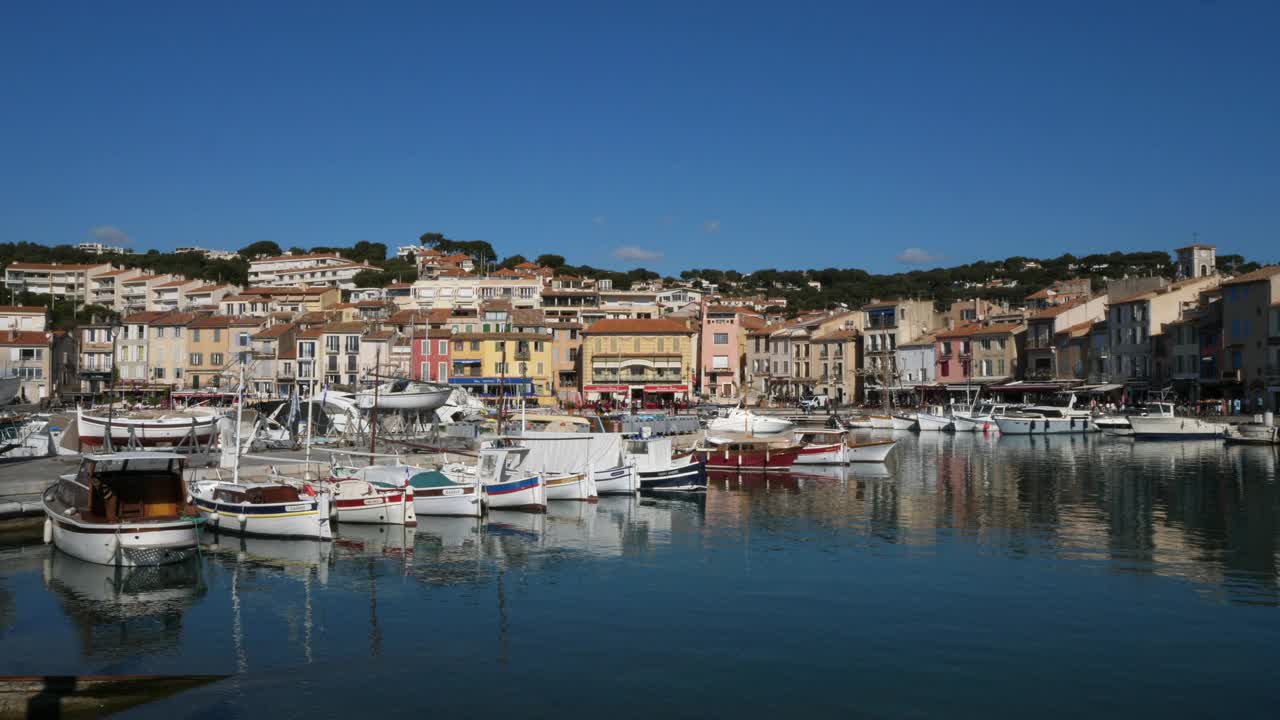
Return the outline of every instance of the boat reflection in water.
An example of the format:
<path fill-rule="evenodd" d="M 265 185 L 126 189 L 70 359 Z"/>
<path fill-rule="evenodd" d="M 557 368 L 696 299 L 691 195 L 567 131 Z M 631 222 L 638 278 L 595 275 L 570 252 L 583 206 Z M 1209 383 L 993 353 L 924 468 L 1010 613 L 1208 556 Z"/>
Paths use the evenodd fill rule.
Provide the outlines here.
<path fill-rule="evenodd" d="M 330 542 L 316 540 L 286 539 L 251 536 L 241 536 L 225 533 L 207 532 L 201 537 L 203 552 L 215 559 L 228 561 L 235 564 L 274 569 L 286 576 L 298 579 L 314 577 L 321 584 L 327 583 L 333 546 Z"/>
<path fill-rule="evenodd" d="M 200 562 L 196 559 L 174 564 L 130 568 L 89 563 L 55 550 L 43 561 L 42 575 L 45 587 L 58 599 L 75 628 L 81 644 L 81 652 L 85 658 L 121 658 L 171 650 L 182 645 L 183 614 L 206 595 L 207 589 L 203 581 Z"/>

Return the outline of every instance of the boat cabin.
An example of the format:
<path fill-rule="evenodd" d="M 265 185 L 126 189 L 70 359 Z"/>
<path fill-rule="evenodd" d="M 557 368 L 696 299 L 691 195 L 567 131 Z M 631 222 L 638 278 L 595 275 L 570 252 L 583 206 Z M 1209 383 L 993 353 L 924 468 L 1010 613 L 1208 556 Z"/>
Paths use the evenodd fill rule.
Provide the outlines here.
<path fill-rule="evenodd" d="M 796 441 L 803 444 L 812 445 L 832 445 L 841 444 L 845 441 L 846 433 L 842 430 L 804 430 L 796 433 Z"/>
<path fill-rule="evenodd" d="M 261 505 L 266 504 L 295 503 L 309 499 L 303 497 L 298 488 L 292 486 L 276 484 L 270 485 L 235 485 L 225 484 L 217 487 L 214 492 L 213 500 L 224 503 Z"/>
<path fill-rule="evenodd" d="M 104 524 L 127 522 L 171 520 L 186 514 L 183 478 L 183 456 L 170 453 L 133 452 L 84 456 L 77 474 L 61 476 L 51 498 L 60 505 L 62 514 L 77 516 L 81 522 Z"/>
<path fill-rule="evenodd" d="M 477 475 L 482 484 L 496 483 L 526 475 L 532 475 L 524 466 L 530 452 L 529 448 L 515 446 L 504 440 L 499 440 L 489 447 L 482 448 L 477 466 Z"/>

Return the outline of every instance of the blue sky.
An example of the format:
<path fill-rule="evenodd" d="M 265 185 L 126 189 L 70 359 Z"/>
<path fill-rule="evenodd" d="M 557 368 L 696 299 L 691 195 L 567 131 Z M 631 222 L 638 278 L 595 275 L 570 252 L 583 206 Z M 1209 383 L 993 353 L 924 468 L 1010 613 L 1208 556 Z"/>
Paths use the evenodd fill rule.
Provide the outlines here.
<path fill-rule="evenodd" d="M 285 246 L 412 242 L 425 230 L 492 242 L 501 254 L 557 252 L 580 264 L 658 269 L 856 266 L 880 272 L 1009 256 L 1171 248 L 1193 237 L 1260 260 L 1280 260 L 1280 42 L 1280 2 L 1162 0 L 1157 2 L 660 3 L 298 3 L 22 3 L 7 7 L 0 35 L 0 241 L 81 242 L 103 227 L 118 229 L 137 249 L 192 244 L 233 249 L 266 238 Z"/>

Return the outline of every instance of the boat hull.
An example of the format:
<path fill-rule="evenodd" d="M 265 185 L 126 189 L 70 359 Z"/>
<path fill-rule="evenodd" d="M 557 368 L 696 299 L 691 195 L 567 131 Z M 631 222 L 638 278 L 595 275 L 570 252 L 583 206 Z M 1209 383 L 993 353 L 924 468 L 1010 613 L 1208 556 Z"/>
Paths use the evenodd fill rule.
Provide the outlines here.
<path fill-rule="evenodd" d="M 386 488 L 358 480 L 331 482 L 338 523 L 408 525 L 416 524 L 416 515 L 412 488 Z"/>
<path fill-rule="evenodd" d="M 635 468 L 630 465 L 623 465 L 617 467 L 594 472 L 594 477 L 597 495 L 632 495 L 639 489 L 638 478 Z"/>
<path fill-rule="evenodd" d="M 123 444 L 129 442 L 131 435 L 134 441 L 145 446 L 157 446 L 176 445 L 188 440 L 193 436 L 201 443 L 208 443 L 217 433 L 217 416 L 197 417 L 185 420 L 141 420 L 134 418 L 107 418 L 88 415 L 81 412 L 77 414 L 77 427 L 80 444 L 94 448 L 105 444 L 108 423 L 113 444 Z"/>
<path fill-rule="evenodd" d="M 890 430 L 895 429 L 894 421 L 892 417 L 888 416 L 870 416 L 868 420 L 872 429 L 883 430 Z"/>
<path fill-rule="evenodd" d="M 323 540 L 332 540 L 332 531 L 330 523 L 329 500 L 327 496 L 291 503 L 245 504 L 220 502 L 193 493 L 192 502 L 205 521 L 207 527 L 216 531 L 245 536 Z"/>
<path fill-rule="evenodd" d="M 801 448 L 792 446 L 775 449 L 734 450 L 730 449 L 706 448 L 699 450 L 698 454 L 708 470 L 731 470 L 753 472 L 786 471 L 794 465 Z"/>
<path fill-rule="evenodd" d="M 425 516 L 479 517 L 482 513 L 483 505 L 480 491 L 478 485 L 460 485 L 448 487 L 414 488 L 413 504 L 416 515 Z"/>
<path fill-rule="evenodd" d="M 752 415 L 746 422 L 740 418 L 720 418 L 709 422 L 707 428 L 709 432 L 725 433 L 746 433 L 756 435 L 774 435 L 790 430 L 794 427 L 794 423 L 787 420 L 756 415 Z"/>
<path fill-rule="evenodd" d="M 953 429 L 957 432 L 976 432 L 983 429 L 985 423 L 963 415 L 953 415 L 951 418 L 953 425 Z"/>
<path fill-rule="evenodd" d="M 520 509 L 538 511 L 545 510 L 547 499 L 545 481 L 540 475 L 521 479 L 492 483 L 483 486 L 485 502 L 490 508 L 507 509 Z"/>
<path fill-rule="evenodd" d="M 440 389 L 423 392 L 403 393 L 379 393 L 375 403 L 374 394 L 370 391 L 363 391 L 356 395 L 357 406 L 362 409 L 370 409 L 376 406 L 380 410 L 404 410 L 433 411 L 444 406 L 448 401 L 453 389 Z"/>
<path fill-rule="evenodd" d="M 45 510 L 47 521 L 51 526 L 51 538 L 54 545 L 61 551 L 80 560 L 101 565 L 125 567 L 143 567 L 165 565 L 184 562 L 194 557 L 198 551 L 197 527 L 203 521 L 195 519 L 161 523 L 122 524 L 115 525 L 79 523 L 57 516 L 46 506 Z"/>
<path fill-rule="evenodd" d="M 1173 417 L 1141 417 L 1135 416 L 1130 418 L 1134 438 L 1149 440 L 1179 439 L 1183 440 L 1200 439 L 1223 439 L 1226 426 L 1220 423 L 1210 423 L 1197 418 Z"/>
<path fill-rule="evenodd" d="M 851 444 L 847 446 L 846 452 L 849 462 L 884 463 L 898 442 L 891 440 Z"/>
<path fill-rule="evenodd" d="M 551 501 L 589 501 L 597 497 L 592 477 L 585 473 L 574 473 L 566 475 L 549 477 L 545 480 L 546 486 L 546 500 Z"/>
<path fill-rule="evenodd" d="M 917 426 L 917 421 L 913 418 L 905 418 L 894 416 L 890 419 L 891 425 L 891 429 L 899 431 L 909 431 L 915 429 Z"/>
<path fill-rule="evenodd" d="M 701 461 L 694 461 L 681 463 L 664 470 L 642 471 L 638 472 L 641 491 L 705 491 L 707 487 L 707 468 Z"/>
<path fill-rule="evenodd" d="M 794 462 L 797 465 L 839 465 L 847 462 L 844 443 L 820 444 L 806 445 L 801 448 Z"/>
<path fill-rule="evenodd" d="M 916 422 L 920 431 L 945 431 L 953 429 L 954 425 L 951 418 L 927 413 L 917 413 L 916 418 Z"/>
<path fill-rule="evenodd" d="M 997 417 L 995 422 L 1001 434 L 1012 435 L 1078 434 L 1090 432 L 1090 421 L 1085 418 L 1031 418 Z"/>

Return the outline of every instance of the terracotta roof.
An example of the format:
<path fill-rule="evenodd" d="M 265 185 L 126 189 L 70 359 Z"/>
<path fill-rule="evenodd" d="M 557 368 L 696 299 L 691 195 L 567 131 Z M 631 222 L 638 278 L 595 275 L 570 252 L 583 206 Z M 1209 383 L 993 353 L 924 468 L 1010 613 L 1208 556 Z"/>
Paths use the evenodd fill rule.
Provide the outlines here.
<path fill-rule="evenodd" d="M 176 312 L 169 312 L 163 317 L 156 320 L 151 323 L 154 326 L 186 326 L 196 319 L 196 315 L 192 313 Z"/>
<path fill-rule="evenodd" d="M 1071 301 L 1040 310 L 1034 312 L 1028 316 L 1028 320 L 1047 319 L 1051 319 L 1061 314 L 1086 302 L 1082 297 Z"/>
<path fill-rule="evenodd" d="M 926 333 L 910 341 L 898 345 L 898 347 L 906 347 L 929 346 L 933 345 L 936 341 L 936 335 L 934 334 Z"/>
<path fill-rule="evenodd" d="M 209 328 L 228 328 L 231 324 L 231 318 L 224 315 L 205 315 L 191 321 L 187 326 L 194 329 Z"/>
<path fill-rule="evenodd" d="M 230 285 L 220 284 L 211 284 L 193 288 L 187 291 L 188 294 L 207 292 L 211 292 L 218 289 L 231 287 Z"/>
<path fill-rule="evenodd" d="M 831 331 L 817 336 L 812 339 L 815 342 L 824 342 L 843 341 L 857 338 L 860 334 L 857 329 L 840 329 Z"/>
<path fill-rule="evenodd" d="M 1081 337 L 1089 334 L 1095 321 L 1090 320 L 1072 326 L 1056 333 L 1057 335 L 1066 334 L 1072 338 Z"/>
<path fill-rule="evenodd" d="M 318 253 L 314 254 L 282 255 L 263 259 L 251 261 L 251 264 L 256 263 L 276 262 L 294 260 L 328 259 L 326 258 L 339 259 L 343 259 L 340 255 L 332 253 Z"/>
<path fill-rule="evenodd" d="M 686 324 L 677 321 L 668 319 L 607 319 L 597 321 L 584 330 L 584 334 L 602 335 L 611 334 L 687 334 L 693 332 Z"/>
<path fill-rule="evenodd" d="M 357 307 L 357 303 L 351 302 L 347 302 L 343 303 L 338 303 L 334 304 L 329 307 L 330 310 L 335 310 L 352 309 Z"/>
<path fill-rule="evenodd" d="M 442 260 L 453 263 L 460 263 L 472 261 L 472 258 L 464 253 L 456 253 L 444 256 L 443 255 Z"/>
<path fill-rule="evenodd" d="M 1223 285 L 1233 286 L 1266 280 L 1280 273 L 1280 265 L 1270 265 L 1231 279 L 1224 282 Z"/>
<path fill-rule="evenodd" d="M 96 274 L 93 278 L 100 278 L 114 276 L 136 271 L 136 268 L 123 268 L 121 269 L 117 269 L 106 272 Z"/>
<path fill-rule="evenodd" d="M 140 276 L 124 280 L 122 284 L 127 284 L 149 282 L 163 278 L 159 275 L 145 274 Z"/>
<path fill-rule="evenodd" d="M 1024 331 L 1025 325 L 1014 323 L 983 325 L 978 324 L 959 327 L 952 330 L 938 333 L 936 338 L 965 337 L 981 335 L 1008 334 Z"/>
<path fill-rule="evenodd" d="M 480 332 L 455 333 L 451 336 L 456 340 L 505 340 L 549 343 L 552 339 L 549 334 L 539 333 L 493 332 L 488 333 Z"/>
<path fill-rule="evenodd" d="M 44 331 L 0 331 L 0 346 L 28 346 L 37 345 L 44 346 L 49 344 L 49 337 Z"/>
<path fill-rule="evenodd" d="M 318 339 L 322 337 L 325 331 L 323 327 L 316 327 L 304 330 L 297 335 L 297 339 Z"/>
<path fill-rule="evenodd" d="M 242 292 L 245 294 L 266 295 L 264 296 L 321 295 L 335 290 L 332 288 L 318 287 L 261 287 L 256 286 L 247 288 Z"/>
<path fill-rule="evenodd" d="M 346 322 L 341 322 L 329 323 L 323 327 L 324 333 L 361 333 L 365 331 L 367 327 L 365 323 L 356 321 L 350 321 Z"/>
<path fill-rule="evenodd" d="M 252 339 L 277 339 L 296 327 L 289 323 L 280 323 L 266 328 L 253 335 Z"/>
<path fill-rule="evenodd" d="M 526 326 L 540 326 L 546 324 L 545 311 L 541 309 L 525 309 L 516 309 L 511 312 L 511 321 L 513 325 Z"/>
<path fill-rule="evenodd" d="M 22 306 L 4 305 L 0 307 L 0 313 L 12 314 L 13 313 L 32 313 L 45 314 L 46 308 L 42 306 Z"/>
<path fill-rule="evenodd" d="M 393 330 L 378 329 L 369 332 L 364 335 L 364 339 L 374 341 L 387 340 L 396 334 Z"/>
<path fill-rule="evenodd" d="M 154 289 L 172 287 L 178 287 L 195 281 L 188 279 L 183 279 L 175 280 L 157 285 Z"/>
<path fill-rule="evenodd" d="M 131 314 L 123 318 L 122 322 L 126 324 L 149 324 L 168 315 L 169 311 L 146 311 Z"/>
<path fill-rule="evenodd" d="M 452 336 L 452 330 L 448 328 L 431 328 L 427 330 L 427 338 L 448 338 Z"/>
<path fill-rule="evenodd" d="M 260 327 L 265 324 L 266 318 L 247 316 L 230 317 L 230 325 L 236 327 Z"/>
<path fill-rule="evenodd" d="M 466 277 L 471 274 L 461 268 L 447 268 L 439 271 L 438 276 L 441 277 Z"/>
<path fill-rule="evenodd" d="M 300 323 L 306 323 L 310 324 L 327 322 L 329 320 L 329 316 L 327 313 L 319 311 L 312 311 L 301 314 L 295 320 Z"/>

